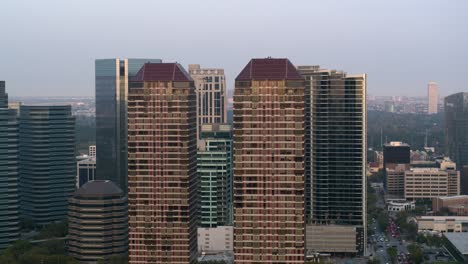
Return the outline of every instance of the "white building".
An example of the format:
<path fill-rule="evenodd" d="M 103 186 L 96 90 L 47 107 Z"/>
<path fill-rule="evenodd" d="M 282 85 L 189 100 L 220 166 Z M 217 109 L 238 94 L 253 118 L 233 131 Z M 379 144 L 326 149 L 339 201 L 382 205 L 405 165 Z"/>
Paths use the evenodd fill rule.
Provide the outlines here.
<path fill-rule="evenodd" d="M 95 145 L 91 145 L 90 147 L 89 145 L 89 153 L 88 153 L 90 157 L 96 157 L 96 147 Z"/>
<path fill-rule="evenodd" d="M 409 211 L 415 209 L 415 203 L 414 201 L 398 200 L 394 200 L 396 201 L 389 201 L 388 204 L 388 211 L 391 212 Z"/>
<path fill-rule="evenodd" d="M 468 232 L 468 216 L 421 216 L 416 218 L 418 226 L 418 232 L 431 231 L 443 233 L 448 232 Z"/>

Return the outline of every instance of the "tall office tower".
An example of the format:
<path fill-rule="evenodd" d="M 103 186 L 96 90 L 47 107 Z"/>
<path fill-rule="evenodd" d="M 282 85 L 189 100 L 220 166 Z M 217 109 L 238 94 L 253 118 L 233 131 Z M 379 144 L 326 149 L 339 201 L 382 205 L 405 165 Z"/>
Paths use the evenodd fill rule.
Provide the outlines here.
<path fill-rule="evenodd" d="M 287 59 L 252 59 L 235 79 L 233 132 L 234 150 L 234 244 L 235 263 L 305 263 L 304 243 L 305 220 L 304 215 L 304 123 L 305 119 L 304 80 L 299 74 L 293 64 Z"/>
<path fill-rule="evenodd" d="M 124 192 L 127 192 L 127 110 L 128 82 L 146 62 L 161 63 L 160 59 L 99 59 L 95 61 L 95 89 L 96 111 L 96 147 L 99 151 L 96 156 L 97 174 L 97 179 L 104 180 L 110 180 L 117 184 Z"/>
<path fill-rule="evenodd" d="M 142 263 L 195 263 L 197 251 L 197 192 L 198 182 L 196 172 L 197 161 L 196 134 L 196 98 L 193 80 L 180 64 L 174 63 L 147 64 L 143 66 L 130 83 L 128 103 L 129 202 L 130 245 L 129 256 L 131 264 Z"/>
<path fill-rule="evenodd" d="M 232 224 L 232 135 L 232 129 L 231 125 L 223 124 L 205 124 L 201 126 L 201 145 L 198 150 L 197 165 L 197 172 L 200 183 L 199 193 L 200 205 L 200 227 L 214 227 Z"/>
<path fill-rule="evenodd" d="M 310 146 L 310 167 L 306 167 L 306 177 L 310 172 L 310 184 L 306 182 L 306 187 L 311 186 L 306 195 L 311 195 L 311 205 L 306 233 L 306 249 L 310 252 L 325 252 L 364 255 L 366 246 L 366 176 L 365 172 L 366 160 L 366 74 L 351 75 L 338 71 L 321 69 L 317 66 L 299 66 L 298 70 L 306 81 L 306 102 L 310 99 L 306 113 L 310 111 L 310 120 L 306 120 L 307 137 L 310 133 L 310 145 L 306 140 L 306 146 Z"/>
<path fill-rule="evenodd" d="M 18 169 L 18 127 L 16 111 L 12 109 L 8 109 L 7 95 L 5 92 L 5 82 L 0 80 L 0 251 L 6 248 L 19 238 L 20 233 L 19 212 Z"/>
<path fill-rule="evenodd" d="M 468 170 L 464 170 L 464 166 L 468 166 L 468 92 L 462 92 L 447 96 L 444 100 L 445 126 L 445 139 L 446 153 L 458 166 L 462 172 L 461 182 L 462 190 L 462 194 L 468 194 Z"/>
<path fill-rule="evenodd" d="M 438 93 L 438 87 L 437 83 L 433 82 L 429 82 L 428 87 L 428 108 L 427 113 L 430 114 L 436 114 L 438 111 L 438 98 L 439 100 Z"/>
<path fill-rule="evenodd" d="M 21 212 L 23 216 L 29 218 L 39 225 L 46 225 L 56 221 L 64 220 L 67 216 L 68 199 L 75 189 L 76 168 L 75 149 L 75 119 L 72 115 L 70 106 L 31 106 L 21 105 L 20 110 L 20 123 L 19 127 L 20 135 L 20 179 L 21 201 Z"/>
<path fill-rule="evenodd" d="M 128 248 L 128 230 L 127 197 L 123 191 L 110 181 L 92 181 L 85 184 L 75 192 L 69 200 L 68 223 L 68 250 L 69 254 L 82 263 L 95 263 L 101 259 L 120 256 L 125 258 Z"/>
<path fill-rule="evenodd" d="M 194 81 L 197 99 L 197 132 L 198 138 L 200 138 L 201 126 L 206 123 L 226 123 L 227 119 L 227 103 L 226 84 L 224 72 L 224 69 L 200 68 L 200 65 L 196 64 L 191 64 L 189 67 L 189 73 Z"/>

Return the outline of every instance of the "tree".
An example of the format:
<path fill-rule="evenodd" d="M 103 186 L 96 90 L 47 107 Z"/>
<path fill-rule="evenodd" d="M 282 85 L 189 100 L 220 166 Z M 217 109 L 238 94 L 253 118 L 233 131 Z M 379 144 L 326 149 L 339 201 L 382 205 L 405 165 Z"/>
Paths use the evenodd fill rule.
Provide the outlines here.
<path fill-rule="evenodd" d="M 368 262 L 368 264 L 380 264 L 380 260 L 376 258 L 372 258 L 374 259 L 370 259 Z"/>
<path fill-rule="evenodd" d="M 393 247 L 389 247 L 388 249 L 387 247 L 387 253 L 389 256 L 393 264 L 394 263 L 395 263 L 397 257 L 398 251 L 397 249 Z"/>
<path fill-rule="evenodd" d="M 415 244 L 411 244 L 407 247 L 409 254 L 410 252 L 410 258 L 414 264 L 419 264 L 423 262 L 423 257 L 424 257 L 422 249 L 417 245 Z"/>

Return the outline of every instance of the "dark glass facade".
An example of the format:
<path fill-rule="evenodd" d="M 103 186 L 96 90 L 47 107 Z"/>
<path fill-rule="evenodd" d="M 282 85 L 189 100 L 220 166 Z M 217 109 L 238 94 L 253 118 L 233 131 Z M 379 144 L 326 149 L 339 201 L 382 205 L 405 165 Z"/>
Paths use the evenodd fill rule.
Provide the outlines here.
<path fill-rule="evenodd" d="M 447 154 L 452 160 L 456 162 L 458 168 L 460 168 L 464 165 L 468 165 L 468 93 L 464 92 L 465 93 L 457 93 L 446 97 L 444 101 L 445 122 L 446 150 Z"/>
<path fill-rule="evenodd" d="M 365 240 L 366 214 L 366 184 L 365 180 L 366 156 L 366 75 L 347 75 L 343 72 L 330 70 L 322 70 L 315 66 L 299 66 L 299 71 L 306 81 L 306 104 L 310 109 L 306 110 L 306 114 L 310 115 L 310 120 L 306 121 L 306 126 L 310 131 L 306 132 L 308 138 L 310 134 L 310 144 L 306 139 L 306 145 L 311 149 L 306 151 L 306 156 L 310 154 L 310 164 L 306 162 L 306 179 L 311 181 L 306 183 L 306 194 L 310 196 L 310 208 L 306 207 L 307 223 L 314 225 L 337 225 L 354 227 L 356 231 L 356 246 L 355 253 L 360 255 L 364 254 L 366 245 Z"/>
<path fill-rule="evenodd" d="M 68 199 L 75 189 L 76 173 L 75 144 L 75 119 L 71 113 L 71 106 L 27 106 L 23 105 L 20 109 L 20 179 L 21 201 L 21 212 L 23 216 L 32 219 L 37 225 L 46 225 L 53 222 L 66 219 L 67 213 Z"/>
<path fill-rule="evenodd" d="M 5 82 L 0 81 L 0 251 L 6 248 L 18 239 L 20 235 L 19 210 L 19 197 L 18 182 L 19 178 L 18 157 L 18 131 L 17 114 L 15 110 L 7 108 L 7 96 L 5 92 Z"/>
<path fill-rule="evenodd" d="M 384 168 L 387 168 L 387 164 L 410 164 L 410 146 L 407 144 L 394 144 L 390 143 L 388 144 L 384 144 L 383 149 Z"/>
<path fill-rule="evenodd" d="M 102 180 L 110 180 L 117 184 L 125 192 L 127 192 L 127 108 L 128 82 L 142 66 L 145 62 L 160 63 L 161 59 L 100 59 L 95 61 L 95 87 L 96 109 L 96 147 L 97 151 L 96 156 L 96 178 Z"/>

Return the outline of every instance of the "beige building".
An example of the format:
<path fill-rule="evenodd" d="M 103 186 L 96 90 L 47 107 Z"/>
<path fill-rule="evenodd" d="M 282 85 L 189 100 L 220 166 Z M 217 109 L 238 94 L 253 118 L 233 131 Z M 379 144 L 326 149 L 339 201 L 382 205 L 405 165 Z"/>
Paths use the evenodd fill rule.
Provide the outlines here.
<path fill-rule="evenodd" d="M 460 216 L 467 215 L 468 215 L 468 195 L 457 195 L 459 196 L 446 197 L 442 197 L 434 198 L 432 201 L 432 208 L 434 212 L 435 213 L 436 213 L 440 212 L 442 208 L 446 208 L 452 213 Z"/>
<path fill-rule="evenodd" d="M 433 82 L 429 82 L 428 87 L 428 108 L 427 113 L 430 114 L 436 114 L 438 111 L 438 87 L 437 83 Z"/>
<path fill-rule="evenodd" d="M 405 184 L 404 186 L 406 199 L 428 199 L 443 196 L 455 196 L 460 194 L 460 173 L 455 170 L 447 170 L 436 168 L 414 168 L 405 172 Z"/>
<path fill-rule="evenodd" d="M 201 254 L 228 253 L 233 253 L 233 226 L 219 226 L 212 228 L 198 228 L 198 253 Z"/>
<path fill-rule="evenodd" d="M 387 194 L 395 197 L 399 197 L 403 198 L 405 194 L 405 171 L 409 168 L 409 164 L 396 164 L 396 165 L 393 169 L 387 168 L 386 171 L 386 178 Z"/>
<path fill-rule="evenodd" d="M 421 216 L 416 218 L 417 223 L 418 227 L 418 232 L 425 231 L 432 231 L 445 233 L 446 232 L 468 232 L 468 216 Z"/>
<path fill-rule="evenodd" d="M 224 73 L 224 69 L 214 68 L 202 68 L 197 64 L 189 64 L 189 73 L 194 81 L 197 105 L 197 134 L 200 139 L 201 125 L 207 123 L 209 124 L 214 123 L 227 123 L 227 105 L 226 82 Z"/>

